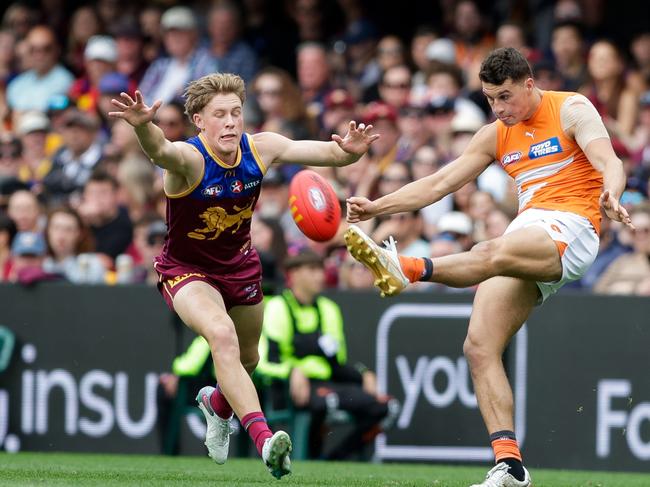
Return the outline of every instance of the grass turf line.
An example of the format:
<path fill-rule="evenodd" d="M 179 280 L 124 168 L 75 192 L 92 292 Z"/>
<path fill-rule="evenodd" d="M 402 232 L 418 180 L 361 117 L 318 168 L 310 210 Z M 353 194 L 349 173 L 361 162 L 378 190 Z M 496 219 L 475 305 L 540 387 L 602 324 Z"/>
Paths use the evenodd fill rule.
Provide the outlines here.
<path fill-rule="evenodd" d="M 180 457 L 54 453 L 20 453 L 16 454 L 0 454 L 0 485 L 9 487 L 18 486 L 183 486 L 191 487 L 206 486 L 248 486 L 281 485 L 307 487 L 316 486 L 341 487 L 392 486 L 427 487 L 466 487 L 483 479 L 488 467 L 475 467 L 392 463 L 382 464 L 326 462 L 295 462 L 293 474 L 278 481 L 272 478 L 260 460 L 250 459 L 231 459 L 223 466 L 216 465 L 211 460 L 198 457 Z M 532 469 L 534 487 L 646 487 L 650 485 L 650 474 L 633 474 Z"/>

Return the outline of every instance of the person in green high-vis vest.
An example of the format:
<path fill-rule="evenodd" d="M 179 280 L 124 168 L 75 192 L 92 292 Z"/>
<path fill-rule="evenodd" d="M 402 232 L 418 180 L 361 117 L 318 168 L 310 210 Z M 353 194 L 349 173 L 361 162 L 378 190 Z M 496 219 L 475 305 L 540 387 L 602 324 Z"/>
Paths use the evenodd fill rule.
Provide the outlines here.
<path fill-rule="evenodd" d="M 343 320 L 339 306 L 332 300 L 320 295 L 324 287 L 325 277 L 322 257 L 308 249 L 304 249 L 287 258 L 285 265 L 288 287 L 280 295 L 269 298 L 266 304 L 262 335 L 260 343 L 260 361 L 256 372 L 268 377 L 288 381 L 290 397 L 296 407 L 308 410 L 312 415 L 309 439 L 309 458 L 323 458 L 323 424 L 328 412 L 333 410 L 346 411 L 354 420 L 355 425 L 351 432 L 327 455 L 327 459 L 346 459 L 362 453 L 364 448 L 381 430 L 383 420 L 389 415 L 389 398 L 377 394 L 376 375 L 361 364 L 348 365 Z"/>

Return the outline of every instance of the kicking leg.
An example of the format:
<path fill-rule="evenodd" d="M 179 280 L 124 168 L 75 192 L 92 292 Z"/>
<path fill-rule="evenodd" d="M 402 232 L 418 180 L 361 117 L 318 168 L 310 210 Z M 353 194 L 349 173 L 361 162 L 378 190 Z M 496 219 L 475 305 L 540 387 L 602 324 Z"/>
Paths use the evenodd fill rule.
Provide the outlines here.
<path fill-rule="evenodd" d="M 489 474 L 492 483 L 485 483 L 480 485 L 499 486 L 529 486 L 530 480 L 527 472 L 523 467 L 519 450 L 514 433 L 513 404 L 513 394 L 504 369 L 502 358 L 505 348 L 514 334 L 518 331 L 538 301 L 538 290 L 535 282 L 506 277 L 496 277 L 483 282 L 479 287 L 475 297 L 467 336 L 464 345 L 464 350 L 470 369 L 479 407 L 491 439 L 497 465 Z"/>
<path fill-rule="evenodd" d="M 562 270 L 559 250 L 555 243 L 543 228 L 536 226 L 531 226 L 517 230 L 494 239 L 477 244 L 470 251 L 434 259 L 405 257 L 398 255 L 395 247 L 390 241 L 385 249 L 376 244 L 356 226 L 351 226 L 345 234 L 347 247 L 353 257 L 370 269 L 375 277 L 375 285 L 381 289 L 382 295 L 394 295 L 402 291 L 409 282 L 424 281 L 432 281 L 455 287 L 469 287 L 495 276 L 507 276 L 536 281 L 553 281 L 561 278 Z"/>

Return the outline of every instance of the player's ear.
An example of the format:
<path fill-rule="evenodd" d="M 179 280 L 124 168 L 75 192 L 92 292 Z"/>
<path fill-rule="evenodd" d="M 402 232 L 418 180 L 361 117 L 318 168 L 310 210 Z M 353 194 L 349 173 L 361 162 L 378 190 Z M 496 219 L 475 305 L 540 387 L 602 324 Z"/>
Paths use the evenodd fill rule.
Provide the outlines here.
<path fill-rule="evenodd" d="M 530 92 L 534 89 L 535 85 L 534 84 L 534 80 L 530 77 L 526 79 L 525 84 L 526 89 Z"/>
<path fill-rule="evenodd" d="M 195 125 L 202 131 L 203 131 L 205 127 L 201 116 L 199 113 L 194 113 L 192 116 L 192 120 Z"/>

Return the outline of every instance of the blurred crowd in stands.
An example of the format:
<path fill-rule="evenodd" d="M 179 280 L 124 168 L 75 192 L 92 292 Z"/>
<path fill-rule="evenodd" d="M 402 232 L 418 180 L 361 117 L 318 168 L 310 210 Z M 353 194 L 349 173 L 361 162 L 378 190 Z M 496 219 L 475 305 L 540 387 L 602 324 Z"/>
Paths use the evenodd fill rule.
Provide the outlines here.
<path fill-rule="evenodd" d="M 350 120 L 372 124 L 381 137 L 360 161 L 347 167 L 318 169 L 333 183 L 343 206 L 347 195 L 381 196 L 434 172 L 460 154 L 479 127 L 493 120 L 476 74 L 483 58 L 493 47 L 512 46 L 526 53 L 541 89 L 578 91 L 589 97 L 601 114 L 628 175 L 628 186 L 621 200 L 631 213 L 634 232 L 604 219 L 600 254 L 590 271 L 574 287 L 597 292 L 650 295 L 650 209 L 647 192 L 650 175 L 650 18 L 647 2 L 639 2 L 629 17 L 628 35 L 610 40 L 604 2 L 597 0 L 560 0 L 556 2 L 483 2 L 468 0 L 430 2 L 428 10 L 409 0 L 401 6 L 362 0 L 261 0 L 146 3 L 104 0 L 87 3 L 46 0 L 5 4 L 0 27 L 0 280 L 28 284 L 43 280 L 65 279 L 75 283 L 156 283 L 151 257 L 161 251 L 166 231 L 162 172 L 144 156 L 128 123 L 108 118 L 111 97 L 140 88 L 147 103 L 163 100 L 156 121 L 170 141 L 182 140 L 196 132 L 184 114 L 182 94 L 188 81 L 215 71 L 235 72 L 247 82 L 246 132 L 275 131 L 296 139 L 310 138 L 329 140 L 332 133 L 344 134 Z M 377 242 L 394 235 L 401 254 L 433 257 L 469 250 L 476 242 L 500 236 L 518 210 L 516 188 L 497 162 L 476 179 L 452 195 L 420 211 L 363 223 Z M 308 241 L 293 223 L 288 206 L 288 184 L 300 167 L 279 165 L 268 169 L 252 226 L 252 241 L 262 257 L 266 291 L 270 292 L 283 286 L 285 258 L 309 246 L 325 258 L 328 287 L 347 289 L 372 288 L 372 275 L 348 256 L 341 237 L 346 224 L 332 241 L 322 244 Z M 433 284 L 418 284 L 415 291 L 439 287 Z"/>

